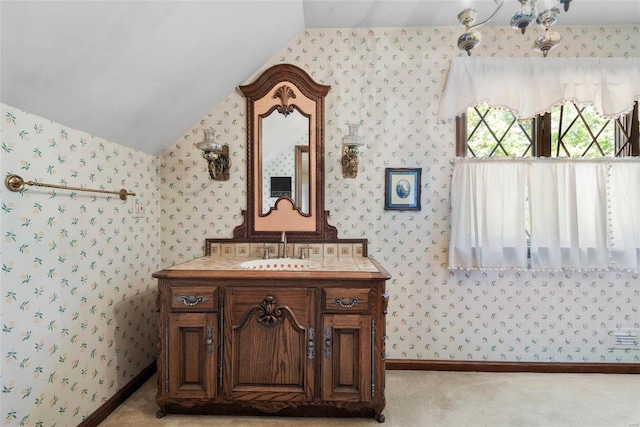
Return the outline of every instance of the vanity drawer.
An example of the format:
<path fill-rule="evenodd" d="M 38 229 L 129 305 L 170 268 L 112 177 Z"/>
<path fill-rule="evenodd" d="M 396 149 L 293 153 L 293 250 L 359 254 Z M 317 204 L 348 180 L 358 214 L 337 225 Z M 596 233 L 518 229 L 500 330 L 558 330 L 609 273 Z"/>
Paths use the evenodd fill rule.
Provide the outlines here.
<path fill-rule="evenodd" d="M 173 286 L 170 291 L 171 293 L 171 311 L 190 312 L 214 312 L 218 310 L 217 297 L 217 288 L 204 286 Z"/>
<path fill-rule="evenodd" d="M 369 311 L 369 288 L 357 288 L 353 289 L 338 288 L 334 289 L 324 289 L 325 297 L 324 299 L 325 303 L 324 312 L 351 313 L 365 313 Z"/>

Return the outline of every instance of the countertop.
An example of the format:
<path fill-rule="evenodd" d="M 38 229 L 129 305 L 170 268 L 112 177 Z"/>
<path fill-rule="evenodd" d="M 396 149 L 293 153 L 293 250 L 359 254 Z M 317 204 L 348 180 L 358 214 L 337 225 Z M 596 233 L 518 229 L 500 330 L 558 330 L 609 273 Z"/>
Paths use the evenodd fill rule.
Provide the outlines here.
<path fill-rule="evenodd" d="M 157 278 L 246 278 L 258 277 L 287 278 L 298 278 L 302 277 L 313 278 L 351 278 L 355 279 L 364 278 L 375 278 L 386 279 L 390 278 L 389 274 L 373 259 L 366 257 L 327 257 L 306 259 L 301 262 L 313 262 L 312 266 L 302 268 L 284 269 L 271 267 L 250 269 L 244 268 L 240 264 L 249 261 L 261 261 L 267 263 L 286 263 L 294 266 L 301 261 L 295 258 L 263 260 L 258 258 L 240 257 L 205 256 L 173 266 L 153 274 Z"/>

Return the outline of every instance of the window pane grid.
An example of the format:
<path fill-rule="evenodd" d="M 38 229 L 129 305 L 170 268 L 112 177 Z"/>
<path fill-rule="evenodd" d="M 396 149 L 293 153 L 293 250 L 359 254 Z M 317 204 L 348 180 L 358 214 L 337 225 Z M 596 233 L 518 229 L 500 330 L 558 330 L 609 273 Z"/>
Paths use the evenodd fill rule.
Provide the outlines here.
<path fill-rule="evenodd" d="M 467 154 L 476 157 L 521 157 L 532 156 L 534 143 L 532 120 L 525 120 L 519 121 L 515 115 L 510 111 L 502 109 L 490 108 L 486 105 L 481 105 L 469 109 L 467 115 L 467 135 L 466 148 Z"/>
<path fill-rule="evenodd" d="M 616 150 L 615 157 L 622 157 L 633 156 L 633 145 L 631 131 L 632 118 L 630 113 L 615 120 L 615 128 Z"/>
<path fill-rule="evenodd" d="M 590 106 L 579 107 L 571 102 L 555 108 L 551 112 L 552 129 L 557 129 L 557 133 L 553 134 L 551 142 L 553 157 L 613 157 L 615 153 L 615 138 L 614 125 L 611 120 L 600 118 Z M 563 130 L 563 122 L 569 123 Z"/>
<path fill-rule="evenodd" d="M 490 108 L 486 103 L 469 108 L 461 121 L 462 131 L 458 133 L 456 153 L 463 156 L 482 158 L 487 157 L 535 157 L 540 156 L 563 157 L 586 157 L 590 158 L 607 157 L 637 156 L 640 151 L 638 144 L 638 111 L 637 104 L 632 113 L 627 114 L 615 119 L 608 119 L 600 117 L 591 106 L 579 106 L 571 102 L 552 108 L 551 113 L 531 119 L 519 120 L 511 111 L 500 108 Z"/>

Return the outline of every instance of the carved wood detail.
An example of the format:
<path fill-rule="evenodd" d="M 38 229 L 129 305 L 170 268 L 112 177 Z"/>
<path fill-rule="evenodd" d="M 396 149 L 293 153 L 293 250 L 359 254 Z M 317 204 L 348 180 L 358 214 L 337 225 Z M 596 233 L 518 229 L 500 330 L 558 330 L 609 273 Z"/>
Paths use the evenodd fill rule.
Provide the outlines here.
<path fill-rule="evenodd" d="M 277 307 L 274 297 L 267 296 L 258 308 L 258 314 L 257 321 L 261 324 L 266 327 L 271 327 L 279 325 L 283 320 L 283 312 L 282 307 Z"/>
<path fill-rule="evenodd" d="M 250 310 L 249 309 L 240 324 L 232 326 L 234 330 L 239 330 L 244 328 L 245 326 L 255 314 L 256 320 L 261 326 L 268 328 L 275 327 L 283 323 L 284 319 L 288 316 L 292 322 L 294 328 L 298 331 L 302 331 L 306 328 L 299 323 L 289 306 L 278 306 L 275 300 L 272 296 L 266 296 L 260 305 L 253 306 Z"/>
<path fill-rule="evenodd" d="M 282 114 L 286 117 L 294 111 L 294 107 L 293 104 L 289 104 L 289 100 L 292 98 L 297 98 L 294 92 L 288 85 L 283 85 L 277 89 L 273 97 L 276 98 L 280 98 L 281 104 L 275 107 L 277 111 Z"/>

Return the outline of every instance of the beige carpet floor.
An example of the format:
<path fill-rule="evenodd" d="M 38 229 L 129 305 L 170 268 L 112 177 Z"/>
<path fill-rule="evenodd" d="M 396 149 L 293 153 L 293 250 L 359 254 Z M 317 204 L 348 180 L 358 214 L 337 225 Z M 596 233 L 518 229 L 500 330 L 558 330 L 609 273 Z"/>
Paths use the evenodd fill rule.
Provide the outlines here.
<path fill-rule="evenodd" d="M 640 427 L 640 375 L 565 374 L 387 371 L 386 407 L 384 413 L 386 420 L 382 427 L 531 427 Z M 170 414 L 160 420 L 155 417 L 158 408 L 154 402 L 156 382 L 155 375 L 102 423 L 100 427 L 145 426 L 194 426 L 260 427 L 292 426 L 309 427 L 364 426 L 373 427 L 380 424 L 372 419 L 353 419 L 199 416 Z"/>

